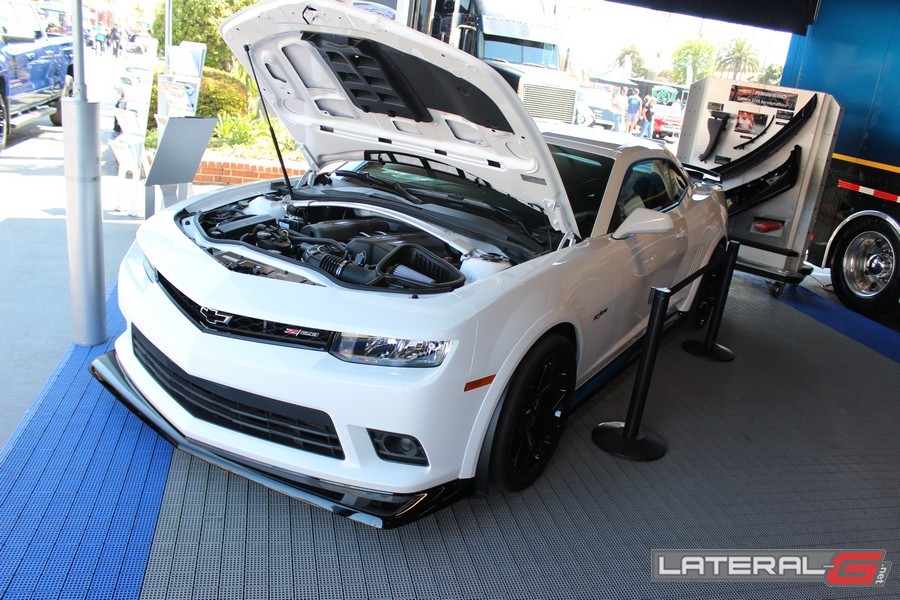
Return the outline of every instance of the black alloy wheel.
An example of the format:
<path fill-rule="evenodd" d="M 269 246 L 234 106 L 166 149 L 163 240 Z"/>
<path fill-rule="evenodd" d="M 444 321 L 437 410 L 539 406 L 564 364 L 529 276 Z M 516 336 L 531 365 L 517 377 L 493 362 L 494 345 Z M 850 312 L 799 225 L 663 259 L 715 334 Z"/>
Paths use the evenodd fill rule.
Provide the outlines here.
<path fill-rule="evenodd" d="M 725 247 L 720 243 L 714 250 L 708 264 L 720 261 L 714 268 L 703 275 L 698 290 L 688 314 L 688 320 L 691 326 L 697 329 L 703 328 L 709 320 L 718 298 L 722 264 L 721 260 L 725 254 Z"/>
<path fill-rule="evenodd" d="M 575 384 L 575 354 L 571 343 L 560 334 L 550 334 L 538 341 L 525 356 L 516 371 L 509 385 L 494 440 L 490 470 L 493 481 L 505 490 L 514 491 L 526 488 L 538 478 L 550 460 L 560 441 L 570 410 Z"/>

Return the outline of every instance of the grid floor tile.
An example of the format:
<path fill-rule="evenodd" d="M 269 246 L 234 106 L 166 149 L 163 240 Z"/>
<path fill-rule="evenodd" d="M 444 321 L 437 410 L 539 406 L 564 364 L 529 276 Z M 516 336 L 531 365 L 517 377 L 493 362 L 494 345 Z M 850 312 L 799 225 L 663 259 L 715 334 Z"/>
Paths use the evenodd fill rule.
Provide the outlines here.
<path fill-rule="evenodd" d="M 858 317 L 835 306 L 833 311 L 787 289 L 781 300 L 771 298 L 760 280 L 736 276 L 719 339 L 738 354 L 735 363 L 715 364 L 686 355 L 679 345 L 699 334 L 677 327 L 663 337 L 643 424 L 669 442 L 668 454 L 657 462 L 639 463 L 612 458 L 593 445 L 589 434 L 596 423 L 625 417 L 636 367 L 631 366 L 576 410 L 554 460 L 533 487 L 513 495 L 494 489 L 487 498 L 465 500 L 401 529 L 384 531 L 368 528 L 288 498 L 172 449 L 89 378 L 87 364 L 111 345 L 71 349 L 0 456 L 0 598 L 341 598 L 414 599 L 537 598 L 789 598 L 900 597 L 900 575 L 892 573 L 885 588 L 830 588 L 818 583 L 663 583 L 650 581 L 650 550 L 672 548 L 884 548 L 895 565 L 900 557 L 897 529 L 900 504 L 899 370 L 893 356 L 900 343 L 898 333 L 879 331 L 875 350 L 840 332 L 859 329 Z M 112 335 L 124 327 L 112 297 L 107 306 Z"/>
<path fill-rule="evenodd" d="M 893 361 L 775 299 L 758 280 L 736 276 L 719 339 L 738 354 L 735 363 L 710 363 L 683 353 L 680 342 L 699 335 L 679 327 L 664 335 L 645 413 L 645 425 L 665 438 L 670 449 L 663 459 L 645 464 L 615 459 L 594 446 L 589 435 L 595 423 L 624 418 L 636 370 L 633 365 L 575 411 L 560 448 L 544 475 L 530 489 L 511 495 L 495 489 L 487 498 L 466 500 L 399 530 L 380 531 L 347 521 L 242 480 L 177 452 L 161 511 L 179 529 L 156 531 L 165 551 L 151 553 L 142 598 L 172 597 L 192 579 L 194 597 L 241 598 L 542 598 L 818 598 L 900 596 L 898 577 L 893 573 L 886 588 L 830 588 L 818 583 L 662 583 L 650 581 L 650 550 L 664 548 L 885 548 L 896 565 L 900 552 L 897 530 L 900 501 L 899 370 Z M 182 550 L 197 556 L 196 540 L 202 539 L 195 573 L 173 570 L 173 561 Z M 206 493 L 189 495 L 194 506 L 186 506 L 185 487 L 192 484 Z M 219 569 L 199 571 L 201 565 L 219 563 Z"/>

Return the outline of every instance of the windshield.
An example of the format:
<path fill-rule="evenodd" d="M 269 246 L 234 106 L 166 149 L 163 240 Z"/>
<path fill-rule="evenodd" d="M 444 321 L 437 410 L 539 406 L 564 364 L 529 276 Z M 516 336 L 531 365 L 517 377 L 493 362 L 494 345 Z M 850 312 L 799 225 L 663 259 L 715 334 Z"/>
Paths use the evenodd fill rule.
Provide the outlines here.
<path fill-rule="evenodd" d="M 397 183 L 414 195 L 418 190 L 479 201 L 512 214 L 530 226 L 543 226 L 546 221 L 539 211 L 528 207 L 511 197 L 483 184 L 449 173 L 410 164 L 367 162 L 355 170 Z M 429 196 L 421 196 L 425 203 L 429 201 Z"/>
<path fill-rule="evenodd" d="M 583 238 L 591 235 L 614 163 L 614 159 L 551 144 L 550 148 L 554 161 L 562 179 L 579 231 L 579 235 Z"/>
<path fill-rule="evenodd" d="M 555 69 L 559 69 L 559 59 L 558 46 L 554 44 L 485 34 L 483 38 L 482 58 L 487 59 L 495 59 L 517 64 L 530 64 Z"/>
<path fill-rule="evenodd" d="M 27 3 L 16 3 L 0 2 L 0 25 L 4 28 L 3 32 L 18 35 L 33 35 L 37 32 L 43 30 L 34 11 Z"/>
<path fill-rule="evenodd" d="M 612 106 L 612 92 L 607 88 L 588 89 L 584 88 L 579 90 L 577 98 L 579 102 L 583 102 L 591 106 L 608 108 Z"/>
<path fill-rule="evenodd" d="M 420 210 L 432 214 L 438 222 L 452 220 L 455 228 L 472 236 L 495 244 L 515 260 L 527 260 L 527 256 L 550 247 L 557 235 L 549 226 L 548 220 L 544 213 L 492 188 L 480 180 L 468 178 L 453 168 L 443 171 L 439 163 L 414 164 L 393 162 L 372 162 L 360 162 L 352 169 L 360 175 L 371 177 L 370 183 L 374 185 L 379 181 L 401 187 L 403 191 L 395 190 L 402 197 L 411 196 L 410 202 Z M 344 171 L 334 172 L 340 177 Z"/>

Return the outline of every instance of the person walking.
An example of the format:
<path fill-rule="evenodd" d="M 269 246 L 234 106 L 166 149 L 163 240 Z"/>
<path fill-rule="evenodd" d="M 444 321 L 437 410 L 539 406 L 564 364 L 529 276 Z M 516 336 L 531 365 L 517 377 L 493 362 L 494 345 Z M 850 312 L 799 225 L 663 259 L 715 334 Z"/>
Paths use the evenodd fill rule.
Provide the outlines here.
<path fill-rule="evenodd" d="M 633 88 L 628 91 L 627 108 L 625 115 L 625 132 L 627 133 L 634 134 L 637 129 L 637 123 L 642 105 L 636 89 Z"/>
<path fill-rule="evenodd" d="M 121 45 L 121 36 L 118 28 L 115 24 L 109 31 L 108 39 L 107 37 L 108 47 L 114 57 L 118 57 L 120 53 Z"/>
<path fill-rule="evenodd" d="M 650 138 L 652 139 L 653 131 L 653 122 L 654 108 L 657 100 L 652 96 L 648 94 L 644 98 L 642 105 L 642 112 L 641 116 L 642 124 L 640 135 L 641 137 Z"/>
<path fill-rule="evenodd" d="M 106 41 L 107 37 L 105 28 L 99 24 L 95 26 L 94 39 L 94 44 L 95 50 L 98 54 L 103 55 L 106 50 Z"/>
<path fill-rule="evenodd" d="M 628 107 L 628 101 L 625 95 L 624 89 L 617 88 L 612 99 L 612 109 L 614 120 L 614 125 L 613 130 L 617 132 L 621 132 L 625 131 L 625 117 Z"/>

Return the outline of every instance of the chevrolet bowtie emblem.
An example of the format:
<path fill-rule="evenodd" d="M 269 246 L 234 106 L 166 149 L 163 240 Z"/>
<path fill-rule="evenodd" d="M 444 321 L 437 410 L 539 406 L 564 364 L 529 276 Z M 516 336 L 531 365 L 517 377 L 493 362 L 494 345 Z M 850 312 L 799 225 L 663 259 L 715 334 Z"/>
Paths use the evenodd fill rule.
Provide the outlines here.
<path fill-rule="evenodd" d="M 200 312 L 207 324 L 214 326 L 217 325 L 228 325 L 232 319 L 234 315 L 206 307 L 201 307 Z"/>

